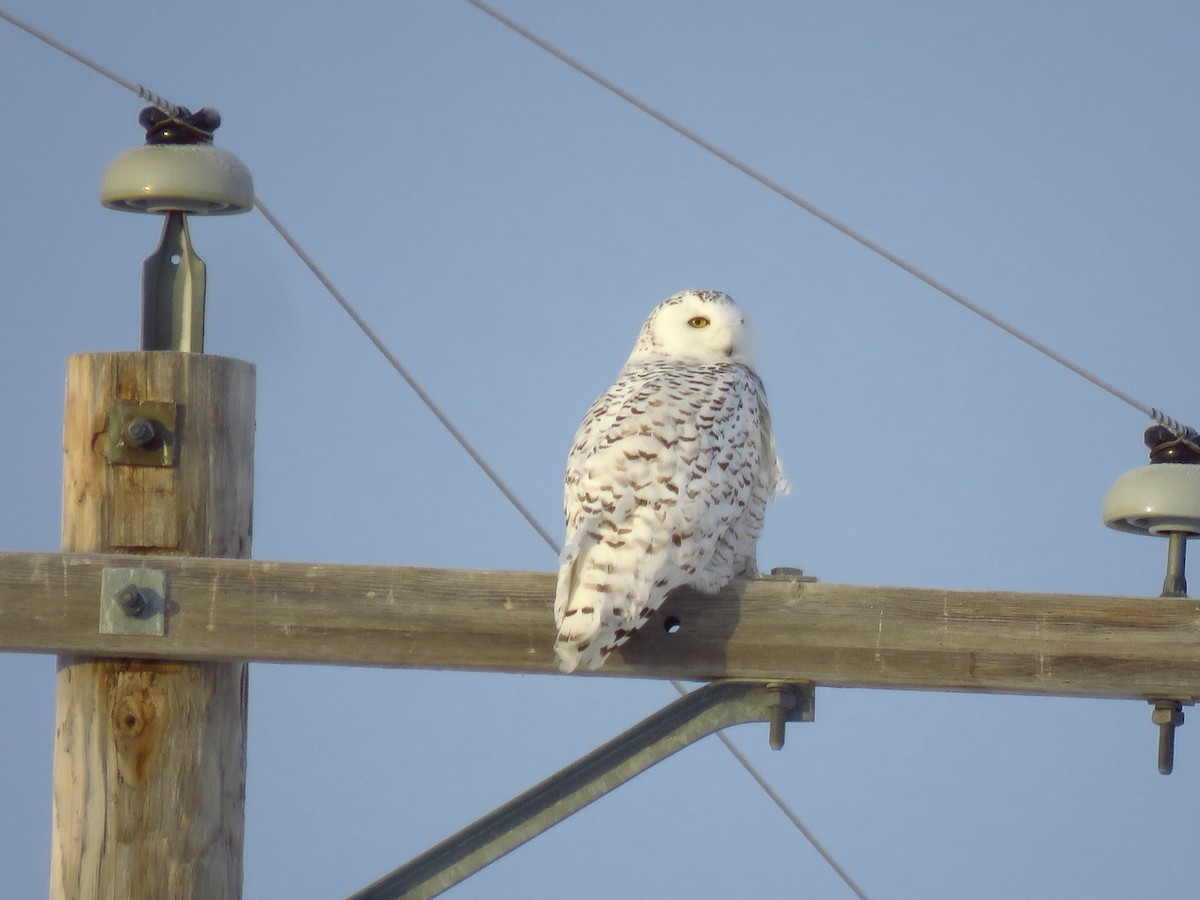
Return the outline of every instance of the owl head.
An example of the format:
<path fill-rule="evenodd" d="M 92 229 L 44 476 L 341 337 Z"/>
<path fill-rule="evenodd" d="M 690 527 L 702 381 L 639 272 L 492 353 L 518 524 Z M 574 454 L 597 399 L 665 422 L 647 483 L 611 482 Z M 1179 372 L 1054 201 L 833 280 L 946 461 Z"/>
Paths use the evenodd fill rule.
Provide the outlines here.
<path fill-rule="evenodd" d="M 673 295 L 655 308 L 644 323 L 629 361 L 633 363 L 654 359 L 668 359 L 695 364 L 734 363 L 752 366 L 754 353 L 752 328 L 747 317 L 728 294 L 710 290 L 689 290 Z"/>

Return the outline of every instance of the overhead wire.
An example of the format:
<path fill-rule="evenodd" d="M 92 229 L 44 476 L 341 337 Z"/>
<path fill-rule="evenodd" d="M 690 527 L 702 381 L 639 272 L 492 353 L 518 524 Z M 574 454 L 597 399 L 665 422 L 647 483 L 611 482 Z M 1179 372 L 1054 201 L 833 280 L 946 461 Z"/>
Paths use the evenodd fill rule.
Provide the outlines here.
<path fill-rule="evenodd" d="M 267 221 L 307 267 L 352 320 L 471 459 L 549 547 L 558 555 L 560 546 L 470 441 L 408 370 L 374 330 L 260 198 L 256 194 L 254 204 Z"/>
<path fill-rule="evenodd" d="M 130 91 L 152 105 L 174 117 L 180 114 L 181 108 L 141 85 L 126 78 L 21 19 L 0 8 L 0 17 L 30 35 Z"/>
<path fill-rule="evenodd" d="M 673 131 L 869 250 L 1048 358 L 1066 368 L 1190 442 L 1200 440 L 1196 431 L 1139 400 L 1008 322 L 857 230 L 817 206 L 790 189 L 651 105 L 517 22 L 481 0 L 464 0 L 469 4 L 611 93 L 653 118 Z"/>
<path fill-rule="evenodd" d="M 837 861 L 823 844 L 798 816 L 783 797 L 779 794 L 756 767 L 724 731 L 719 731 L 714 734 L 765 793 L 776 805 L 851 891 L 861 900 L 868 900 L 867 896 L 845 868 Z M 672 679 L 671 683 L 682 696 L 688 693 L 685 687 L 679 682 Z"/>

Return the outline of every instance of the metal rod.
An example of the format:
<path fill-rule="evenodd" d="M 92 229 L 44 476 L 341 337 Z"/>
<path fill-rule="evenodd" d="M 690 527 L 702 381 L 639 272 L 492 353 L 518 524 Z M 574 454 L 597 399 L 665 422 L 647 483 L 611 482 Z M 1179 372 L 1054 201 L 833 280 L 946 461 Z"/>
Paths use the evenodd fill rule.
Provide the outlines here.
<path fill-rule="evenodd" d="M 784 747 L 786 733 L 786 724 L 789 712 L 796 707 L 798 700 L 794 687 L 789 683 L 772 682 L 765 685 L 770 699 L 769 745 L 772 750 L 779 751 Z"/>
<path fill-rule="evenodd" d="M 771 692 L 763 683 L 728 680 L 711 683 L 686 695 L 486 816 L 353 895 L 352 900 L 381 900 L 401 897 L 412 900 L 434 897 L 677 751 L 718 730 L 741 723 L 770 721 L 773 702 L 778 710 L 778 686 Z M 812 685 L 795 685 L 799 700 L 786 714 L 792 722 L 812 719 Z"/>
<path fill-rule="evenodd" d="M 1164 580 L 1162 596 L 1167 597 L 1182 598 L 1187 596 L 1186 571 L 1186 550 L 1188 535 L 1183 532 L 1174 531 L 1169 534 L 1167 572 Z"/>
<path fill-rule="evenodd" d="M 1159 726 L 1158 759 L 1158 770 L 1160 774 L 1169 775 L 1173 770 L 1175 739 L 1175 729 L 1185 721 L 1181 701 L 1162 699 L 1153 702 L 1152 722 Z"/>
<path fill-rule="evenodd" d="M 1155 700 L 1152 721 L 1159 726 L 1158 747 L 1158 772 L 1164 776 L 1173 772 L 1176 728 L 1184 722 L 1181 702 L 1168 699 Z M 1169 532 L 1167 572 L 1163 584 L 1162 598 L 1183 598 L 1187 596 L 1186 572 L 1186 550 L 1188 535 L 1182 532 Z"/>
<path fill-rule="evenodd" d="M 1175 729 L 1173 725 L 1164 724 L 1159 726 L 1158 761 L 1158 770 L 1161 775 L 1170 775 L 1173 770 Z"/>

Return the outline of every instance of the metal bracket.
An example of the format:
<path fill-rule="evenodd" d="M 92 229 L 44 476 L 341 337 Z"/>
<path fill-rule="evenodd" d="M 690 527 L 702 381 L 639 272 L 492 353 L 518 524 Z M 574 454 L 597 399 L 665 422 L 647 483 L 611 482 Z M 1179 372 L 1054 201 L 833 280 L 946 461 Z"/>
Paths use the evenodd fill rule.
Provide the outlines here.
<path fill-rule="evenodd" d="M 166 212 L 160 245 L 143 264 L 143 328 L 142 349 L 203 353 L 205 317 L 206 264 L 195 252 L 191 243 L 186 214 L 178 209 Z"/>
<path fill-rule="evenodd" d="M 166 572 L 162 570 L 137 568 L 103 568 L 99 626 L 99 633 L 161 636 L 165 635 L 167 597 Z"/>
<path fill-rule="evenodd" d="M 382 900 L 401 897 L 412 900 L 434 897 L 675 752 L 719 730 L 747 722 L 772 722 L 813 721 L 813 684 L 726 680 L 710 683 L 686 695 L 544 781 L 352 896 L 351 900 Z M 794 702 L 780 701 L 785 694 Z"/>
<path fill-rule="evenodd" d="M 173 402 L 116 400 L 109 414 L 106 443 L 103 451 L 110 464 L 161 467 L 172 467 L 176 464 L 177 450 L 176 429 L 178 409 Z"/>

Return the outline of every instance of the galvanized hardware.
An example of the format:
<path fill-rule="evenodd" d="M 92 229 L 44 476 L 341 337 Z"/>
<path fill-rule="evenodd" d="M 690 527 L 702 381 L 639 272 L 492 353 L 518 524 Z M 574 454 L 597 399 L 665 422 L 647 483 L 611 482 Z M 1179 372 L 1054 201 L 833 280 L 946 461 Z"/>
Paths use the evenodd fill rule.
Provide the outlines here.
<path fill-rule="evenodd" d="M 800 714 L 796 721 L 813 721 L 813 710 L 811 704 L 813 694 L 811 690 L 797 693 L 792 685 L 780 683 L 769 683 L 765 686 L 772 696 L 772 702 L 769 735 L 769 745 L 772 750 L 781 750 L 785 741 L 786 724 L 789 712 L 801 705 Z M 773 580 L 805 582 L 817 582 L 817 577 L 806 575 L 803 569 L 791 567 L 774 567 L 766 578 Z M 807 709 L 802 707 L 806 701 L 809 705 Z"/>
<path fill-rule="evenodd" d="M 117 596 L 117 603 L 128 616 L 139 616 L 143 614 L 149 602 L 147 596 L 135 585 L 131 584 L 119 592 Z"/>
<path fill-rule="evenodd" d="M 142 349 L 203 353 L 206 280 L 206 264 L 195 252 L 191 244 L 186 213 L 172 210 L 166 214 L 160 245 L 145 261 L 143 268 L 143 326 Z"/>
<path fill-rule="evenodd" d="M 814 704 L 815 692 L 811 684 L 798 685 L 793 683 L 771 682 L 764 685 L 769 698 L 769 745 L 772 750 L 780 750 L 784 747 L 786 725 L 788 721 L 810 722 L 814 720 L 815 714 Z"/>
<path fill-rule="evenodd" d="M 154 421 L 139 417 L 132 420 L 124 428 L 122 436 L 126 445 L 138 449 L 149 449 L 154 445 L 161 442 Z"/>
<path fill-rule="evenodd" d="M 99 626 L 99 633 L 162 636 L 166 630 L 166 603 L 167 597 L 166 574 L 164 570 L 137 568 L 104 568 L 102 572 L 102 584 Z"/>
<path fill-rule="evenodd" d="M 1167 570 L 1164 580 L 1162 597 L 1178 598 L 1187 597 L 1186 568 L 1186 548 L 1189 535 L 1183 532 L 1174 531 L 1168 534 L 1168 553 Z"/>
<path fill-rule="evenodd" d="M 1173 771 L 1175 729 L 1185 721 L 1181 702 L 1173 700 L 1150 701 L 1154 704 L 1151 718 L 1153 723 L 1159 726 L 1158 761 L 1158 770 L 1160 774 L 1167 775 Z"/>
<path fill-rule="evenodd" d="M 351 900 L 380 900 L 403 897 L 407 900 L 419 900 L 436 896 L 668 756 L 710 734 L 736 724 L 770 721 L 779 709 L 785 721 L 812 721 L 813 685 L 726 680 L 710 683 L 686 695 L 576 762 L 356 894 Z M 790 709 L 774 703 L 786 691 L 792 692 L 795 703 Z"/>
<path fill-rule="evenodd" d="M 120 465 L 171 467 L 175 465 L 178 448 L 176 430 L 178 410 L 175 404 L 169 402 L 116 400 L 109 414 L 105 455 L 110 463 Z"/>
<path fill-rule="evenodd" d="M 805 574 L 803 569 L 791 567 L 774 567 L 768 576 L 759 576 L 771 580 L 778 580 L 808 582 L 815 582 L 819 580 L 814 576 L 810 576 Z"/>

